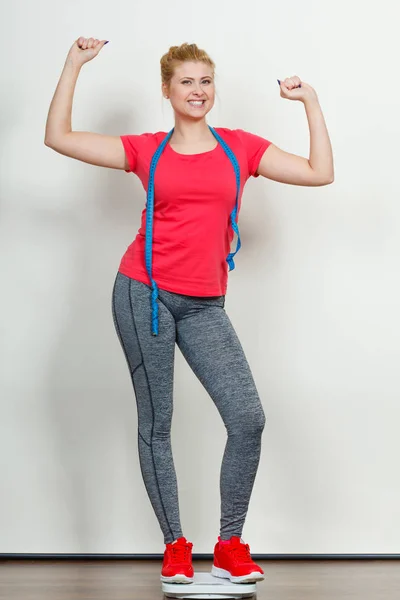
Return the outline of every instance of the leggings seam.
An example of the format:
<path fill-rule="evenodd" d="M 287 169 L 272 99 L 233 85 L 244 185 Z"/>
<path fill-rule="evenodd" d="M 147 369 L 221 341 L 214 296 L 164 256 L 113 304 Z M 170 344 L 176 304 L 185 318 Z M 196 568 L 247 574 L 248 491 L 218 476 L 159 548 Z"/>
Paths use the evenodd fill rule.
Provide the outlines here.
<path fill-rule="evenodd" d="M 144 438 L 140 432 L 139 428 L 138 430 L 138 434 L 144 443 L 149 447 L 151 447 L 151 446 Z"/>
<path fill-rule="evenodd" d="M 143 362 L 139 363 L 131 373 L 132 377 L 134 375 L 139 367 L 143 365 Z"/>
<path fill-rule="evenodd" d="M 115 295 L 116 279 L 115 281 L 112 296 L 112 311 L 114 316 L 117 334 L 119 338 L 128 366 L 135 394 L 137 397 L 133 375 L 129 363 L 128 355 L 125 348 L 120 330 L 115 307 Z M 138 425 L 138 435 L 151 449 L 154 471 L 161 504 L 168 527 L 173 537 L 173 533 L 167 517 L 160 490 L 158 482 L 156 470 L 154 464 L 154 459 L 152 445 L 147 443 L 143 438 L 139 430 L 139 422 Z M 131 301 L 131 281 L 129 284 L 129 299 L 133 323 L 135 330 L 141 355 L 143 361 L 143 356 L 139 340 L 133 315 L 133 311 Z M 143 481 L 148 494 L 151 499 L 151 496 L 147 487 L 146 482 L 142 468 L 141 461 L 139 462 Z M 144 363 L 142 362 L 145 371 L 146 373 Z M 153 414 L 154 415 L 154 410 L 152 404 Z M 153 417 L 153 427 L 154 425 L 154 416 Z"/>
<path fill-rule="evenodd" d="M 155 479 L 164 516 L 168 527 L 173 538 L 173 532 L 169 522 L 163 501 L 161 491 L 159 484 L 155 463 L 154 456 L 153 447 L 154 417 L 154 407 L 152 399 L 151 389 L 149 383 L 148 376 L 146 368 L 143 357 L 143 353 L 141 348 L 139 336 L 137 331 L 135 319 L 132 304 L 132 295 L 131 293 L 132 281 L 130 278 L 129 283 L 129 298 L 130 306 L 131 310 L 132 320 L 137 338 L 142 360 L 142 363 L 146 378 L 147 382 L 153 417 L 152 420 L 151 439 L 149 447 L 150 447 L 154 471 Z"/>

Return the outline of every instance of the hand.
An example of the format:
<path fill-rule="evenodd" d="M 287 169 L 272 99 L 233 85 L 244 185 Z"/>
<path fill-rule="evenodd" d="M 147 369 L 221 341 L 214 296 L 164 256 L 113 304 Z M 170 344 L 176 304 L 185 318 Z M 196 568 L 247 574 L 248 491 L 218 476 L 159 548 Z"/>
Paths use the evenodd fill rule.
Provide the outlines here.
<path fill-rule="evenodd" d="M 308 84 L 303 81 L 302 82 L 298 76 L 294 76 L 290 78 L 287 78 L 283 81 L 280 82 L 280 93 L 281 97 L 292 100 L 297 100 L 303 102 L 307 100 L 312 98 L 317 100 L 317 95 L 314 89 Z"/>
<path fill-rule="evenodd" d="M 70 50 L 67 57 L 67 61 L 69 58 L 75 65 L 80 66 L 91 60 L 96 57 L 105 44 L 108 43 L 106 40 L 100 41 L 98 39 L 81 37 L 75 41 Z"/>

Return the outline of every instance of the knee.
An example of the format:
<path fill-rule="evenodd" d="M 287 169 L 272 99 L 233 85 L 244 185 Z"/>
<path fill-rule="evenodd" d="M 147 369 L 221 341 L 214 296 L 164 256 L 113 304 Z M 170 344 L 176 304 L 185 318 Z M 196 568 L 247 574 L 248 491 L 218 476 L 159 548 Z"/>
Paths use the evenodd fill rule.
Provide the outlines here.
<path fill-rule="evenodd" d="M 264 411 L 262 411 L 262 415 L 261 413 L 259 424 L 261 432 L 264 430 L 266 422 L 266 417 Z"/>
<path fill-rule="evenodd" d="M 263 410 L 255 417 L 254 422 L 252 425 L 255 431 L 257 431 L 260 433 L 262 433 L 265 427 L 266 422 L 266 418 Z"/>
<path fill-rule="evenodd" d="M 235 419 L 227 428 L 228 435 L 243 435 L 243 434 L 256 436 L 261 435 L 265 427 L 266 419 L 264 411 L 262 409 L 254 413 L 248 413 L 236 415 Z"/>

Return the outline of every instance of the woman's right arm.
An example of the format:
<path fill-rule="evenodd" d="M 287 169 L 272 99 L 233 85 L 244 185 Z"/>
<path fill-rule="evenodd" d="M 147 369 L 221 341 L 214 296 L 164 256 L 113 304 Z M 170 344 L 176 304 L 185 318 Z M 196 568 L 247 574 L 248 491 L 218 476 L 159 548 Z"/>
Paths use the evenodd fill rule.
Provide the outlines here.
<path fill-rule="evenodd" d="M 72 131 L 71 120 L 73 98 L 77 80 L 83 64 L 94 58 L 99 52 L 106 42 L 91 38 L 87 39 L 81 37 L 73 44 L 68 55 L 59 81 L 51 103 L 46 124 L 45 139 L 45 145 L 66 156 L 94 165 L 124 170 L 129 170 L 129 166 L 120 136 L 111 136 L 88 132 Z"/>

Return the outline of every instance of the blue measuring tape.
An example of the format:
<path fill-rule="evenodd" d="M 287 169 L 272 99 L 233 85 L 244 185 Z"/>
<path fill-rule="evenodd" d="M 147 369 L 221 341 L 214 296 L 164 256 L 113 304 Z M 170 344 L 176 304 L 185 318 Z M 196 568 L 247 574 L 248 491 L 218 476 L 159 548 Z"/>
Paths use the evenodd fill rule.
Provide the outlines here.
<path fill-rule="evenodd" d="M 160 157 L 174 130 L 174 127 L 167 135 L 161 143 L 154 154 L 151 161 L 147 194 L 146 217 L 146 226 L 145 257 L 146 267 L 152 286 L 151 302 L 152 318 L 152 336 L 158 336 L 158 307 L 157 303 L 158 293 L 158 288 L 156 283 L 152 277 L 152 251 L 153 231 L 154 209 L 154 176 L 156 167 Z M 240 188 L 240 167 L 234 154 L 227 144 L 211 126 L 208 126 L 211 132 L 221 145 L 231 162 L 234 168 L 236 177 L 236 198 L 235 207 L 232 212 L 230 217 L 233 230 L 238 235 L 236 251 L 229 254 L 226 260 L 229 266 L 229 271 L 233 270 L 235 266 L 233 258 L 239 250 L 241 246 L 239 230 L 236 220 L 238 208 L 238 203 Z"/>

